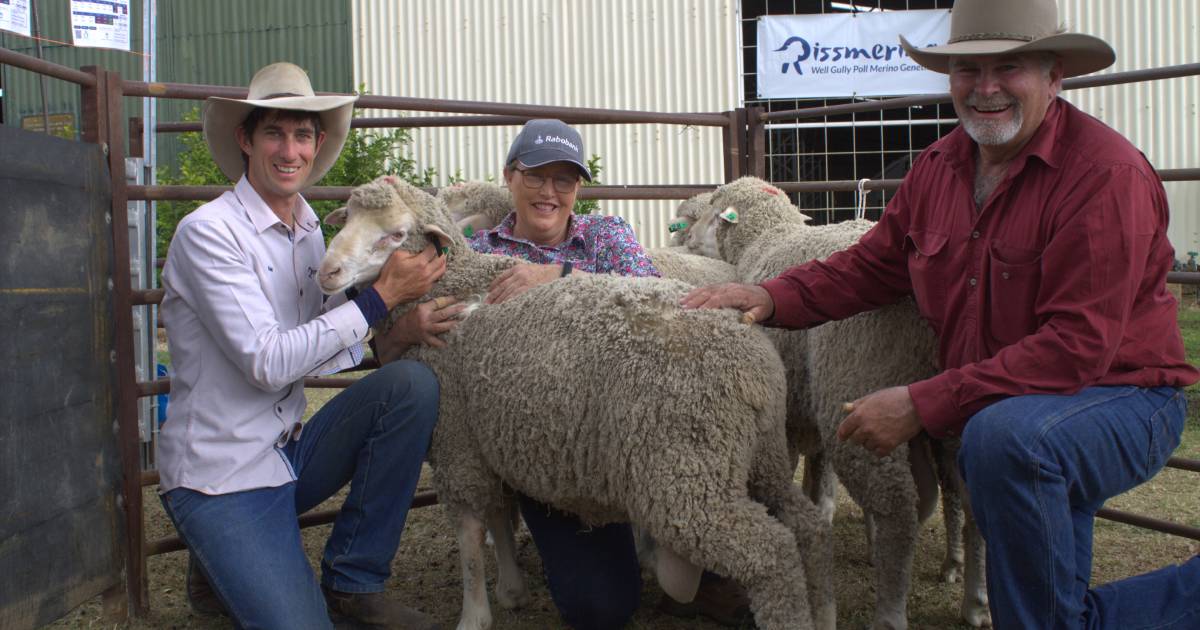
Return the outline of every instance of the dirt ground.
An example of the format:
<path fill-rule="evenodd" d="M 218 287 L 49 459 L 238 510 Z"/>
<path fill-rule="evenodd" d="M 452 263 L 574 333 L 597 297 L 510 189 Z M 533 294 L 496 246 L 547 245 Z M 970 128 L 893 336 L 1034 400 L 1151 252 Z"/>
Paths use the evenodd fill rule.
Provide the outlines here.
<path fill-rule="evenodd" d="M 455 627 L 461 603 L 461 585 L 454 535 L 439 505 L 412 511 L 394 565 L 388 591 L 397 599 L 434 615 L 446 629 Z M 150 615 L 144 619 L 118 625 L 103 619 L 98 599 L 90 601 L 53 624 L 52 628 L 211 629 L 231 627 L 224 620 L 196 617 L 189 609 L 183 592 L 186 555 L 179 552 L 149 558 Z M 1099 584 L 1184 560 L 1200 552 L 1197 542 L 1098 519 L 1096 529 L 1093 583 Z M 835 523 L 835 549 L 839 628 L 869 628 L 873 606 L 873 579 L 866 558 L 862 513 L 841 491 Z M 923 526 L 909 601 L 910 628 L 934 630 L 964 628 L 957 615 L 961 586 L 937 581 L 944 548 L 944 533 L 940 513 Z M 1108 506 L 1150 515 L 1200 527 L 1200 497 L 1195 491 L 1195 473 L 1168 469 L 1145 485 L 1112 501 Z M 534 596 L 532 605 L 516 612 L 500 609 L 492 597 L 494 628 L 522 630 L 562 628 L 540 575 L 540 561 L 526 529 L 518 532 L 519 560 Z M 720 626 L 701 620 L 680 620 L 658 612 L 655 605 L 663 595 L 648 574 L 640 608 L 630 628 L 634 630 L 716 629 Z M 154 539 L 175 533 L 151 488 L 145 494 L 147 539 Z M 305 529 L 304 540 L 310 558 L 316 565 L 329 525 Z M 1178 456 L 1200 459 L 1200 425 L 1193 419 Z M 337 497 L 318 509 L 336 507 Z M 428 474 L 419 490 L 429 489 Z M 489 575 L 494 579 L 494 567 L 489 567 Z"/>

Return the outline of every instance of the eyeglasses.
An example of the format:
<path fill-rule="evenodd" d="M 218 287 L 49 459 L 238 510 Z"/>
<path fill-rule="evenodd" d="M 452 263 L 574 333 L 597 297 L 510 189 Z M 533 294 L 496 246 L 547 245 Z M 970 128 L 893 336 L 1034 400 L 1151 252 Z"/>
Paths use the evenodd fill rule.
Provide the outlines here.
<path fill-rule="evenodd" d="M 518 172 L 522 174 L 522 181 L 527 188 L 538 190 L 542 188 L 548 179 L 552 182 L 554 190 L 560 193 L 569 193 L 574 191 L 579 181 L 579 176 L 570 177 L 568 176 L 560 176 L 548 177 L 541 175 L 535 174 L 527 170 L 513 168 Z"/>

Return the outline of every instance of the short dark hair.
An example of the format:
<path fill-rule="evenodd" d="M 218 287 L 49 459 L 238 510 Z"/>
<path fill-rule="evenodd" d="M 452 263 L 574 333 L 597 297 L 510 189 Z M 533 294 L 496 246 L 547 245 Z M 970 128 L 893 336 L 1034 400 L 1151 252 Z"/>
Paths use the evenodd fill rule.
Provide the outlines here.
<path fill-rule="evenodd" d="M 319 137 L 322 132 L 320 114 L 315 112 L 259 107 L 255 107 L 247 115 L 239 125 L 247 139 L 252 139 L 254 133 L 259 125 L 265 122 L 283 121 L 294 122 L 308 122 L 312 124 L 315 136 Z M 243 151 L 242 156 L 244 170 L 248 170 L 248 157 Z"/>

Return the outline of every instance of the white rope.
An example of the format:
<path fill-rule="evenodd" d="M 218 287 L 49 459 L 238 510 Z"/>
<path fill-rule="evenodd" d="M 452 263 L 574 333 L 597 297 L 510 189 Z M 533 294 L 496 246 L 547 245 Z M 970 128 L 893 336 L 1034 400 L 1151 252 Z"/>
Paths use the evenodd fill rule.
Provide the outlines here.
<path fill-rule="evenodd" d="M 861 220 L 865 218 L 866 204 L 866 197 L 869 191 L 865 189 L 867 183 L 871 181 L 869 178 L 864 178 L 859 180 L 857 184 L 856 201 L 855 218 Z"/>

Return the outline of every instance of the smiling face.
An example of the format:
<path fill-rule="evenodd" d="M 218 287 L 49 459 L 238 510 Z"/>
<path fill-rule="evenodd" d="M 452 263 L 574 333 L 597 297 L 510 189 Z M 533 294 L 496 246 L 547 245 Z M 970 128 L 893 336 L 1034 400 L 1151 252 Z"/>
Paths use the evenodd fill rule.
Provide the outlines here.
<path fill-rule="evenodd" d="M 965 130 L 978 144 L 985 155 L 1011 158 L 1033 136 L 1061 87 L 1062 69 L 1061 61 L 1036 54 L 964 57 L 952 61 L 950 69 L 950 89 L 954 107 Z"/>
<path fill-rule="evenodd" d="M 266 113 L 249 134 L 243 125 L 236 129 L 238 143 L 246 158 L 246 176 L 253 188 L 286 224 L 292 224 L 291 210 L 300 191 L 311 173 L 313 160 L 325 136 L 307 113 L 299 116 L 274 111 Z"/>
<path fill-rule="evenodd" d="M 579 186 L 580 172 L 577 166 L 568 162 L 555 162 L 538 167 L 526 169 L 518 165 L 506 168 L 504 174 L 507 185 L 512 195 L 516 214 L 514 236 L 545 246 L 557 245 L 567 238 L 567 228 L 575 202 Z"/>

